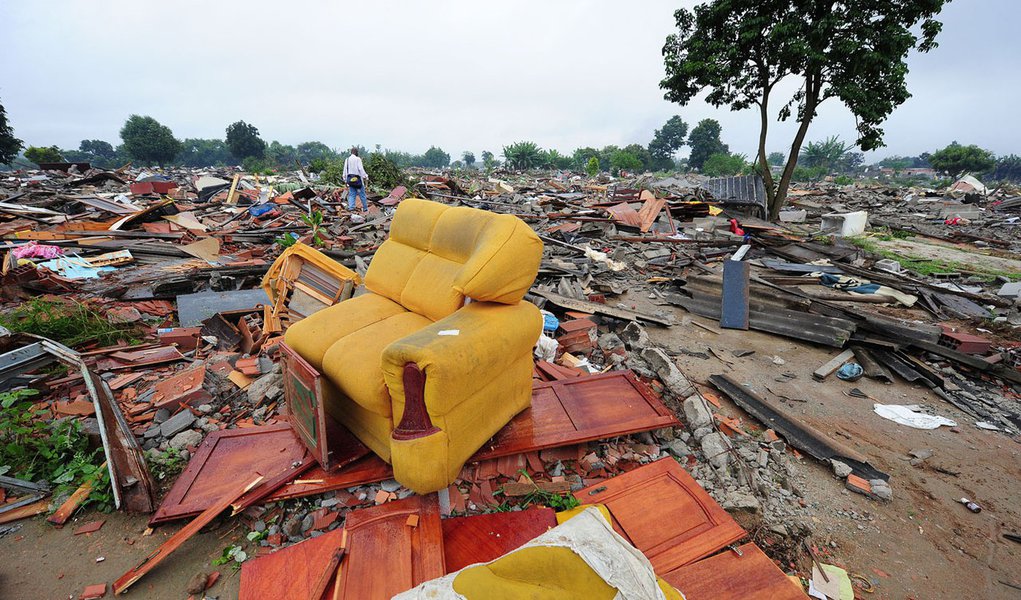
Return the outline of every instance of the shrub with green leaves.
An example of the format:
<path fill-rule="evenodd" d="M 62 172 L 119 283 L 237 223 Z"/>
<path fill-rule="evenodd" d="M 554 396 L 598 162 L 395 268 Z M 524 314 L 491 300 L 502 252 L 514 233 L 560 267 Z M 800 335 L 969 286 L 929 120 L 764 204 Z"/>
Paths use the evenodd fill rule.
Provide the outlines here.
<path fill-rule="evenodd" d="M 65 302 L 39 299 L 33 299 L 8 312 L 0 314 L 0 325 L 15 333 L 28 333 L 48 338 L 71 347 L 80 346 L 91 342 L 104 346 L 116 344 L 120 340 L 133 341 L 139 337 L 139 332 L 134 325 L 112 323 L 101 314 L 84 304 L 72 301 Z"/>

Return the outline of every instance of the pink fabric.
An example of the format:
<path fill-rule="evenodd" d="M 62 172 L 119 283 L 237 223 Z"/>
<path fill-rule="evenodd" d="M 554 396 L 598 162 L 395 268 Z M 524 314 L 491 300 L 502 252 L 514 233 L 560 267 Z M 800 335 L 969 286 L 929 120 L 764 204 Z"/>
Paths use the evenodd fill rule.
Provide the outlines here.
<path fill-rule="evenodd" d="M 50 245 L 42 245 L 32 241 L 27 244 L 11 250 L 17 259 L 32 258 L 38 258 L 51 259 L 59 257 L 63 254 L 63 249 L 59 247 Z"/>

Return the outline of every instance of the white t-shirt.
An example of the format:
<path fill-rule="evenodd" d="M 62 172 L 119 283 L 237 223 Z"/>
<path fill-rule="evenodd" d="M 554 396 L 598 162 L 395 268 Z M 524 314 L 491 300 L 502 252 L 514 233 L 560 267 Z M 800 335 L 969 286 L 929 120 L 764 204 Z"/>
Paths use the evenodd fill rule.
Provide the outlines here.
<path fill-rule="evenodd" d="M 343 176 L 346 181 L 349 175 L 357 175 L 361 177 L 364 182 L 368 179 L 367 173 L 365 172 L 361 158 L 355 155 L 350 155 L 345 161 L 344 165 Z"/>

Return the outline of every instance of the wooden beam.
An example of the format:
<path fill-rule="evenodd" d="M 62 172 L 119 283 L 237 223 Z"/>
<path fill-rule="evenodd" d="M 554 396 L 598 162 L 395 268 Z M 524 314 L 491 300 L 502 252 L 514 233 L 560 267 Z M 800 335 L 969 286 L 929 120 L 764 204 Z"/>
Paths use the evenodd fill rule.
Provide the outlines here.
<path fill-rule="evenodd" d="M 223 497 L 219 502 L 207 509 L 187 525 L 180 530 L 144 559 L 135 567 L 124 574 L 113 584 L 114 595 L 120 595 L 136 582 L 160 563 L 203 527 L 212 521 L 232 503 L 260 483 L 264 478 L 260 476 L 248 483 Z"/>
<path fill-rule="evenodd" d="M 818 381 L 822 381 L 848 361 L 854 357 L 853 351 L 849 349 L 844 351 L 823 365 L 813 372 L 813 378 Z"/>

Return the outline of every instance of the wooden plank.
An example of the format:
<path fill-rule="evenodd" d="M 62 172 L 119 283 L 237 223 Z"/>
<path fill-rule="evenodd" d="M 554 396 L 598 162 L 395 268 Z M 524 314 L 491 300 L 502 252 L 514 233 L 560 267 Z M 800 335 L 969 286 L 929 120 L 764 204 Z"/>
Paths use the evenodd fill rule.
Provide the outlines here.
<path fill-rule="evenodd" d="M 746 533 L 673 458 L 664 458 L 579 491 L 575 496 L 584 504 L 604 504 L 612 515 L 614 529 L 628 540 L 649 559 L 657 573 L 664 573 L 703 558 L 744 537 Z"/>
<path fill-rule="evenodd" d="M 658 199 L 654 198 L 647 198 L 638 212 L 640 223 L 640 229 L 643 234 L 649 231 L 662 210 L 666 204 L 666 199 Z M 647 195 L 644 190 L 642 196 Z"/>
<path fill-rule="evenodd" d="M 443 536 L 437 494 L 426 496 L 413 496 L 406 499 L 348 513 L 345 526 L 348 535 L 347 552 L 337 580 L 334 598 L 353 600 L 371 600 L 388 598 L 445 574 Z M 409 521 L 409 516 L 418 516 L 418 524 L 413 526 Z"/>
<path fill-rule="evenodd" d="M 530 293 L 544 298 L 556 305 L 566 309 L 581 311 L 590 314 L 600 314 L 624 320 L 645 321 L 669 327 L 673 325 L 672 320 L 657 316 L 619 308 L 594 302 L 572 298 L 550 291 L 541 290 L 533 286 Z"/>
<path fill-rule="evenodd" d="M 613 372 L 538 384 L 534 386 L 531 406 L 516 417 L 468 461 L 473 462 L 515 454 L 584 442 L 679 425 L 675 415 L 642 383 L 629 370 Z"/>
<path fill-rule="evenodd" d="M 242 486 L 237 486 L 171 537 L 159 547 L 143 559 L 138 565 L 121 576 L 113 585 L 113 591 L 116 596 L 121 594 L 175 551 L 186 541 L 203 527 L 212 521 L 233 502 L 260 483 L 264 477 L 259 476 Z"/>
<path fill-rule="evenodd" d="M 336 472 L 328 473 L 321 466 L 317 465 L 301 476 L 301 482 L 292 482 L 283 486 L 264 499 L 266 503 L 314 495 L 345 488 L 383 481 L 393 478 L 393 472 L 391 467 L 376 455 L 372 454 L 356 461 Z"/>
<path fill-rule="evenodd" d="M 446 572 L 451 573 L 472 564 L 491 561 L 512 551 L 557 525 L 554 510 L 547 508 L 535 508 L 523 511 L 495 513 L 464 517 L 447 518 L 442 521 L 443 537 L 443 549 L 445 557 Z"/>
<path fill-rule="evenodd" d="M 242 564 L 238 600 L 262 600 L 272 598 L 292 598 L 300 600 L 310 599 L 322 573 L 328 569 L 332 558 L 341 546 L 344 532 L 341 527 L 315 538 L 311 538 L 261 557 L 257 557 Z M 328 594 L 320 594 L 319 598 L 324 598 Z"/>
<path fill-rule="evenodd" d="M 740 555 L 732 551 L 727 551 L 663 574 L 662 578 L 685 595 L 687 600 L 803 600 L 808 598 L 800 586 L 789 579 L 764 552 L 753 543 L 748 543 L 739 547 Z"/>
<path fill-rule="evenodd" d="M 214 504 L 235 486 L 239 475 L 258 474 L 270 479 L 286 471 L 292 470 L 298 473 L 292 466 L 295 462 L 304 465 L 312 462 L 304 446 L 294 434 L 289 423 L 266 426 L 215 431 L 205 438 L 186 467 L 149 521 L 150 526 L 199 514 Z M 285 483 L 289 478 L 283 477 L 278 485 Z"/>
<path fill-rule="evenodd" d="M 44 499 L 33 503 L 22 506 L 0 513 L 0 524 L 6 523 L 37 515 L 46 512 L 49 506 L 49 500 Z"/>
<path fill-rule="evenodd" d="M 55 512 L 47 518 L 47 521 L 59 528 L 63 526 L 66 522 L 89 496 L 94 488 L 95 481 L 95 477 L 91 477 L 79 486 Z M 100 472 L 107 467 L 105 461 L 99 468 Z"/>
<path fill-rule="evenodd" d="M 813 372 L 813 378 L 818 381 L 822 381 L 848 361 L 855 357 L 852 349 L 847 349 L 823 365 Z"/>

